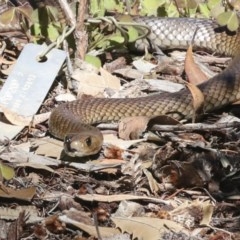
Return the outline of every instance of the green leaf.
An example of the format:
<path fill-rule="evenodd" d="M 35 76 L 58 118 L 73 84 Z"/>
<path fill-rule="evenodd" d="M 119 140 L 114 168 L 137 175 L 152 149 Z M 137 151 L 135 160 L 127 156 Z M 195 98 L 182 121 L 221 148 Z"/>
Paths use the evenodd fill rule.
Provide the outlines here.
<path fill-rule="evenodd" d="M 60 35 L 57 27 L 53 24 L 52 23 L 47 26 L 43 26 L 38 23 L 36 23 L 32 25 L 31 30 L 32 34 L 36 37 L 37 36 L 43 36 L 48 38 L 52 41 L 55 41 L 59 36 Z"/>
<path fill-rule="evenodd" d="M 98 68 L 102 67 L 101 66 L 101 62 L 99 58 L 95 56 L 87 54 L 86 53 L 85 58 L 84 60 L 89 63 Z"/>
<path fill-rule="evenodd" d="M 229 12 L 220 13 L 222 14 L 218 15 L 216 19 L 219 25 L 224 26 L 226 25 L 229 30 L 232 31 L 236 31 L 238 29 L 239 25 L 239 23 L 238 18 L 236 12 L 232 11 L 227 11 Z"/>
<path fill-rule="evenodd" d="M 207 4 L 210 10 L 211 9 L 212 9 L 217 6 L 224 6 L 222 4 L 222 0 L 208 0 L 207 3 Z"/>
<path fill-rule="evenodd" d="M 196 16 L 197 8 L 198 7 L 194 8 L 189 8 L 188 11 L 189 17 L 192 18 Z"/>
<path fill-rule="evenodd" d="M 186 8 L 187 2 L 187 0 L 177 0 L 173 1 L 177 4 L 175 5 L 179 7 L 177 8 Z"/>
<path fill-rule="evenodd" d="M 211 16 L 215 18 L 216 19 L 219 14 L 220 16 L 220 14 L 225 12 L 225 8 L 224 7 L 220 5 L 216 5 L 215 7 L 211 9 Z"/>
<path fill-rule="evenodd" d="M 31 18 L 34 23 L 38 23 L 43 26 L 46 26 L 53 22 L 58 22 L 58 13 L 57 8 L 50 6 L 46 6 L 37 9 L 32 12 Z"/>
<path fill-rule="evenodd" d="M 169 6 L 167 6 L 165 7 L 166 11 L 168 17 L 179 17 L 179 12 L 176 6 L 174 5 L 176 4 L 170 3 Z"/>
<path fill-rule="evenodd" d="M 121 35 L 115 34 L 111 35 L 113 36 L 107 37 L 108 42 L 109 41 L 111 41 L 115 43 L 116 44 L 120 44 L 124 43 L 124 39 Z"/>
<path fill-rule="evenodd" d="M 58 29 L 54 24 L 49 24 L 47 30 L 48 34 L 48 38 L 52 41 L 55 41 L 59 36 L 60 35 Z"/>
<path fill-rule="evenodd" d="M 50 6 L 46 6 L 46 9 L 48 17 L 51 23 L 52 22 L 57 22 L 59 18 L 58 17 L 58 9 L 56 7 Z"/>
<path fill-rule="evenodd" d="M 141 14 L 150 16 L 152 15 L 157 16 L 158 14 L 158 9 L 162 6 L 168 1 L 166 0 L 142 0 L 141 3 L 142 8 L 141 10 Z"/>
<path fill-rule="evenodd" d="M 199 6 L 200 13 L 206 18 L 209 18 L 211 14 L 209 9 L 206 3 L 200 3 Z"/>
<path fill-rule="evenodd" d="M 0 163 L 0 177 L 1 175 L 4 179 L 8 180 L 12 179 L 15 175 L 14 169 L 13 168 L 2 163 Z"/>
<path fill-rule="evenodd" d="M 91 0 L 90 3 L 90 15 L 97 16 L 101 17 L 105 15 L 106 8 L 105 10 L 104 5 L 104 0 Z"/>
<path fill-rule="evenodd" d="M 124 13 L 125 7 L 123 3 L 125 1 L 111 0 L 104 0 L 104 8 L 108 11 L 114 11 L 118 13 Z"/>
<path fill-rule="evenodd" d="M 131 26 L 126 28 L 128 28 L 128 33 L 129 39 L 128 40 L 129 42 L 133 42 L 137 40 L 136 39 L 139 37 L 138 30 L 137 29 Z"/>

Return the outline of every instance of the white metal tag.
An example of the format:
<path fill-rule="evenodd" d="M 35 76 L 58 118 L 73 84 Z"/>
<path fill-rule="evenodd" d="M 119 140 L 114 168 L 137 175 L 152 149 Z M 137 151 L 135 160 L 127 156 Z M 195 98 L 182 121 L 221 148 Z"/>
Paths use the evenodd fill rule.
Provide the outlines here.
<path fill-rule="evenodd" d="M 66 57 L 66 52 L 58 49 L 52 49 L 47 55 L 47 60 L 44 62 L 37 61 L 37 57 L 47 46 L 32 44 L 27 44 L 22 51 L 12 71 L 0 92 L 0 104 L 16 114 L 24 116 L 32 116 L 37 112 L 50 88 L 62 65 Z M 15 126 L 1 122 L 0 123 L 0 139 L 6 137 L 10 139 L 14 137 L 23 127 Z"/>

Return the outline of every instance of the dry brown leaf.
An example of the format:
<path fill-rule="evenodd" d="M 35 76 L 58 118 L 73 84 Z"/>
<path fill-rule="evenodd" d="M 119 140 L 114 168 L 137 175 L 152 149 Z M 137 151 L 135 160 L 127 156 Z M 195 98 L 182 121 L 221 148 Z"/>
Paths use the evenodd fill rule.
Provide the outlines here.
<path fill-rule="evenodd" d="M 54 215 L 48 216 L 48 217 L 44 219 L 44 225 L 51 233 L 60 234 L 64 232 L 65 232 L 66 228 L 66 224 L 59 220 L 58 215 L 56 214 Z"/>
<path fill-rule="evenodd" d="M 32 147 L 33 147 L 37 148 L 35 152 L 37 155 L 41 155 L 51 157 L 53 157 L 57 159 L 60 159 L 62 151 L 63 151 L 63 142 L 56 139 L 48 138 L 43 138 L 41 139 L 36 139 L 33 141 L 32 142 Z"/>
<path fill-rule="evenodd" d="M 57 175 L 57 172 L 51 168 L 47 166 L 40 163 L 39 164 L 35 163 L 26 162 L 24 163 L 20 163 L 15 166 L 20 167 L 30 167 L 34 169 L 39 169 L 47 171 L 51 173 L 56 173 Z"/>
<path fill-rule="evenodd" d="M 8 121 L 13 124 L 19 126 L 29 126 L 29 125 L 33 119 L 33 116 L 26 117 L 18 114 L 1 105 L 0 106 L 0 110 L 1 108 L 3 112 Z"/>
<path fill-rule="evenodd" d="M 194 60 L 192 48 L 192 45 L 190 45 L 187 51 L 185 61 L 185 71 L 188 78 L 189 82 L 195 85 L 197 85 L 208 80 L 208 78 L 206 75 L 199 67 L 195 62 Z"/>
<path fill-rule="evenodd" d="M 209 225 L 210 222 L 212 217 L 213 211 L 213 205 L 209 202 L 211 201 L 201 201 L 197 199 L 191 202 L 187 201 L 183 202 L 182 204 L 175 208 L 171 211 L 169 213 L 171 220 L 172 220 L 179 223 L 185 227 L 189 229 L 191 229 L 194 227 L 198 226 L 199 224 L 204 225 Z"/>
<path fill-rule="evenodd" d="M 190 83 L 186 83 L 186 85 L 191 93 L 193 100 L 193 111 L 192 122 L 196 122 L 195 121 L 199 114 L 201 114 L 203 110 L 204 104 L 204 96 L 200 89 L 196 86 Z"/>
<path fill-rule="evenodd" d="M 133 235 L 132 238 L 134 239 L 136 238 L 144 240 L 157 240 L 161 239 L 164 233 L 168 233 L 173 232 L 178 233 L 180 232 L 186 234 L 186 237 L 189 236 L 189 232 L 183 227 L 179 224 L 175 222 L 170 220 L 154 218 L 146 217 L 141 217 L 121 218 L 117 218 L 113 217 L 111 218 L 118 228 L 119 227 L 123 232 L 127 232 Z"/>
<path fill-rule="evenodd" d="M 203 225 L 208 226 L 210 223 L 211 222 L 214 209 L 213 203 L 212 205 L 209 201 L 205 201 L 204 203 L 201 202 L 203 210 L 203 215 L 202 219 L 200 223 L 200 225 Z"/>
<path fill-rule="evenodd" d="M 114 89 L 119 90 L 121 86 L 120 81 L 120 79 L 113 75 L 109 72 L 103 68 L 100 68 L 100 74 L 105 80 L 107 86 L 106 87 Z"/>
<path fill-rule="evenodd" d="M 63 222 L 70 224 L 80 229 L 85 232 L 86 232 L 91 236 L 98 237 L 97 231 L 95 226 L 88 225 L 71 219 L 65 215 L 61 216 L 58 218 Z M 120 233 L 121 232 L 117 229 L 108 227 L 98 227 L 100 234 L 104 238 L 113 236 Z"/>
<path fill-rule="evenodd" d="M 0 110 L 1 108 L 7 120 L 11 123 L 18 126 L 29 126 L 31 122 L 32 127 L 33 126 L 42 122 L 46 121 L 49 117 L 50 116 L 50 112 L 40 114 L 32 116 L 23 116 L 16 113 L 12 111 L 1 105 L 0 106 Z"/>
<path fill-rule="evenodd" d="M 201 171 L 198 170 L 194 165 L 187 162 L 179 161 L 174 161 L 175 164 L 169 165 L 162 167 L 160 172 L 158 178 L 160 178 L 162 182 L 167 183 L 169 183 L 176 187 L 180 188 L 181 187 L 194 187 L 192 186 L 204 187 L 204 184 L 209 180 L 206 175 L 202 174 L 201 176 Z"/>
<path fill-rule="evenodd" d="M 122 149 L 116 146 L 109 144 L 108 145 L 104 147 L 104 151 L 103 153 L 106 158 L 111 159 L 121 159 L 123 158 L 123 154 L 125 150 Z"/>
<path fill-rule="evenodd" d="M 151 202 L 161 203 L 169 205 L 170 203 L 170 201 L 164 200 L 158 198 L 154 198 L 145 196 L 139 196 L 127 194 L 109 195 L 91 194 L 87 194 L 83 195 L 75 195 L 80 199 L 86 201 L 90 201 L 90 202 L 94 201 L 103 202 L 117 202 L 125 200 L 143 200 Z"/>
<path fill-rule="evenodd" d="M 104 168 L 99 170 L 99 172 L 104 172 L 110 174 L 116 174 L 118 172 L 119 166 L 125 163 L 126 162 L 125 160 L 113 159 L 102 159 L 98 160 L 94 160 L 90 162 L 93 162 L 91 163 L 97 166 L 98 165 L 102 166 L 103 168 L 105 164 L 106 165 L 109 166 L 109 164 L 113 166 L 111 167 Z M 115 164 L 115 168 L 114 166 Z"/>
<path fill-rule="evenodd" d="M 135 139 L 139 139 L 146 130 L 152 126 L 156 124 L 160 124 L 162 125 L 169 124 L 173 125 L 178 124 L 180 122 L 166 115 L 159 115 L 161 116 L 149 117 L 145 116 L 127 117 L 122 119 L 119 123 L 119 137 L 122 139 L 126 140 Z"/>
<path fill-rule="evenodd" d="M 120 149 L 126 149 L 135 144 L 139 142 L 145 141 L 143 140 L 145 139 L 129 140 L 125 140 L 119 139 L 116 135 L 112 134 L 104 134 L 104 144 L 109 144 L 115 146 L 116 146 Z"/>
<path fill-rule="evenodd" d="M 36 188 L 34 187 L 27 188 L 23 189 L 15 190 L 11 188 L 6 187 L 7 192 L 0 189 L 0 197 L 10 199 L 17 199 L 27 201 L 31 201 L 36 192 Z"/>
<path fill-rule="evenodd" d="M 111 215 L 114 217 L 134 217 L 132 216 L 139 217 L 145 215 L 145 210 L 143 206 L 143 205 L 140 204 L 132 201 L 121 201 L 116 212 L 113 214 Z"/>
<path fill-rule="evenodd" d="M 34 126 L 40 123 L 44 122 L 49 119 L 51 112 L 47 112 L 45 113 L 37 114 L 33 116 L 33 118 L 32 125 Z"/>
<path fill-rule="evenodd" d="M 76 76 L 74 76 L 74 79 L 78 80 L 80 82 L 78 92 L 78 96 L 80 96 L 84 94 L 95 96 L 99 94 L 103 94 L 104 90 L 107 88 L 113 89 L 115 90 L 119 90 L 121 85 L 120 84 L 120 80 L 105 70 L 104 69 L 100 69 L 101 75 L 99 75 L 95 73 L 82 72 Z"/>
<path fill-rule="evenodd" d="M 238 0 L 230 0 L 229 2 L 234 9 L 238 11 L 240 10 L 240 1 Z"/>
<path fill-rule="evenodd" d="M 118 74 L 126 78 L 131 79 L 143 79 L 144 74 L 138 70 L 126 67 L 127 68 L 118 69 L 113 72 L 117 74 Z"/>
<path fill-rule="evenodd" d="M 9 229 L 8 227 L 7 239 L 10 239 L 15 240 L 20 239 L 19 235 L 20 237 L 23 233 L 25 225 L 26 227 L 26 222 L 29 216 L 28 215 L 27 211 L 22 211 L 21 213 L 20 211 L 18 218 L 12 222 L 10 224 Z"/>
<path fill-rule="evenodd" d="M 73 220 L 89 225 L 93 225 L 93 219 L 91 217 L 91 213 L 83 211 L 84 210 L 78 210 L 74 208 L 69 209 L 69 207 L 66 208 L 70 210 L 64 210 L 64 215 L 65 213 L 67 217 Z M 72 204 L 75 204 L 76 206 L 76 203 L 74 203 L 73 198 L 68 198 L 68 201 L 72 201 Z M 71 202 L 69 202 L 68 205 L 71 204 Z"/>
<path fill-rule="evenodd" d="M 31 222 L 35 222 L 36 224 L 36 221 L 44 219 L 42 217 L 38 217 L 39 212 L 38 211 L 36 207 L 32 205 L 27 205 L 25 206 L 17 206 L 13 208 L 5 207 L 0 207 L 0 213 L 1 219 L 10 220 L 14 220 L 18 218 L 20 212 L 25 211 L 27 211 L 29 214 L 29 218 L 27 222 L 29 223 Z"/>
<path fill-rule="evenodd" d="M 151 190 L 152 193 L 157 193 L 160 189 L 159 185 L 155 178 L 153 177 L 151 171 L 150 173 L 147 169 L 143 169 L 143 171 L 146 176 L 148 180 L 149 186 Z"/>
<path fill-rule="evenodd" d="M 160 115 L 158 116 L 152 117 L 149 122 L 148 125 L 150 129 L 151 127 L 152 126 L 156 124 L 163 125 L 176 125 L 181 123 L 177 120 L 169 116 L 165 115 Z"/>
<path fill-rule="evenodd" d="M 135 139 L 139 139 L 143 132 L 146 131 L 147 125 L 150 119 L 149 117 L 143 116 L 139 116 L 135 117 L 127 117 L 123 119 L 119 122 L 119 137 L 125 140 Z"/>
<path fill-rule="evenodd" d="M 1 154 L 1 158 L 6 161 L 11 162 L 16 164 L 21 163 L 28 163 L 37 164 L 41 163 L 42 165 L 46 165 L 57 166 L 62 163 L 61 162 L 61 161 L 51 158 L 34 154 L 35 153 L 25 151 L 14 147 L 10 147 L 10 152 L 4 153 Z"/>

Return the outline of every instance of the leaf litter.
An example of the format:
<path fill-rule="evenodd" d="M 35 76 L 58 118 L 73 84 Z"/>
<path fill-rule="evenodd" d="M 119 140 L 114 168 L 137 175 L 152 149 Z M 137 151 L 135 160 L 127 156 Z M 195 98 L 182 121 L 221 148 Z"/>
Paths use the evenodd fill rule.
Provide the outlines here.
<path fill-rule="evenodd" d="M 99 155 L 82 159 L 68 159 L 62 151 L 62 142 L 51 138 L 47 133 L 47 123 L 39 121 L 25 129 L 16 138 L 1 140 L 0 163 L 1 174 L 0 196 L 1 200 L 0 211 L 1 219 L 0 225 L 6 226 L 0 237 L 4 239 L 20 239 L 20 236 L 30 239 L 137 239 L 240 239 L 238 210 L 239 198 L 239 155 L 240 147 L 238 118 L 222 121 L 226 117 L 220 112 L 207 116 L 199 123 L 185 124 L 165 116 L 159 116 L 158 120 L 133 118 L 128 128 L 120 127 L 119 133 L 115 127 L 104 129 L 105 144 L 103 150 Z M 105 69 L 83 70 L 74 72 L 76 88 L 71 90 L 79 95 L 86 94 L 105 96 L 115 96 L 121 91 L 121 97 L 136 97 L 141 92 L 136 84 L 140 82 L 141 91 L 145 95 L 169 89 L 160 87 L 163 85 L 178 89 L 179 85 L 183 87 L 185 79 L 183 77 L 184 63 L 179 61 L 164 62 L 162 68 L 160 60 L 152 56 L 150 60 L 140 59 L 129 64 L 127 59 L 111 66 L 111 72 Z M 69 97 L 63 98 L 57 97 L 70 91 L 64 87 L 64 80 L 60 75 L 59 82 L 51 89 L 39 113 L 49 112 L 59 102 L 55 98 L 68 101 Z M 225 61 L 212 56 L 204 55 L 194 55 L 199 60 L 215 71 L 220 72 Z M 196 117 L 201 111 L 201 107 L 204 101 L 197 87 L 187 85 L 193 97 L 193 104 Z M 5 110 L 9 119 L 21 125 L 29 125 L 30 120 Z M 108 64 L 115 60 L 114 54 L 110 52 L 111 60 L 106 61 Z M 128 124 L 129 120 L 124 119 L 123 125 Z M 10 65 L 8 61 L 2 61 L 2 64 Z M 192 69 L 192 63 L 188 64 L 188 68 Z M 131 82 L 136 76 L 140 79 Z M 42 137 L 38 132 L 48 135 Z M 84 80 L 85 87 L 80 87 Z M 162 131 L 155 131 L 160 126 Z M 140 136 L 143 139 L 133 140 Z M 119 139 L 120 134 L 125 140 Z M 25 143 L 30 143 L 26 149 Z"/>

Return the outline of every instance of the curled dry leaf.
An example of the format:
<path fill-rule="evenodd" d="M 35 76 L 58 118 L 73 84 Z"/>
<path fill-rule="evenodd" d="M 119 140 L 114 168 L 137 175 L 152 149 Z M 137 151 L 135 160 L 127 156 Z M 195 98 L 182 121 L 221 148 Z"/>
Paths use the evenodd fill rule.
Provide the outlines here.
<path fill-rule="evenodd" d="M 155 193 L 159 191 L 160 189 L 159 185 L 155 178 L 153 176 L 151 172 L 146 169 L 143 169 L 143 171 L 147 178 L 149 185 L 150 188 L 152 193 Z"/>
<path fill-rule="evenodd" d="M 206 75 L 199 67 L 195 62 L 193 57 L 192 46 L 193 45 L 190 45 L 187 51 L 185 61 L 185 72 L 188 78 L 189 82 L 195 85 L 197 85 L 208 80 L 208 77 Z"/>
<path fill-rule="evenodd" d="M 132 139 L 136 139 L 140 138 L 145 131 L 152 126 L 156 124 L 162 124 L 160 125 L 170 124 L 175 125 L 180 123 L 176 120 L 166 115 L 160 115 L 162 116 L 151 117 L 141 116 L 133 117 L 129 117 L 122 119 L 119 123 L 119 137 L 126 140 Z"/>
<path fill-rule="evenodd" d="M 141 116 L 137 117 L 129 117 L 122 119 L 119 123 L 119 137 L 126 140 L 134 139 L 138 139 L 146 129 L 147 127 L 147 125 L 150 119 L 149 117 Z"/>
<path fill-rule="evenodd" d="M 16 113 L 1 105 L 0 106 L 0 107 L 2 110 L 7 120 L 11 123 L 18 126 L 28 126 L 31 122 L 33 120 L 33 116 L 29 116 L 29 117 L 22 116 Z"/>
<path fill-rule="evenodd" d="M 0 110 L 1 108 L 7 120 L 11 123 L 17 126 L 29 126 L 30 124 L 33 126 L 40 123 L 45 121 L 49 118 L 50 114 L 50 112 L 44 113 L 38 115 L 30 116 L 23 116 L 16 113 L 10 110 L 2 105 L 0 105 Z"/>
<path fill-rule="evenodd" d="M 203 110 L 204 104 L 204 96 L 200 89 L 196 86 L 190 83 L 186 83 L 186 85 L 191 93 L 193 100 L 193 113 L 192 120 L 194 123 L 199 114 L 201 114 Z"/>

